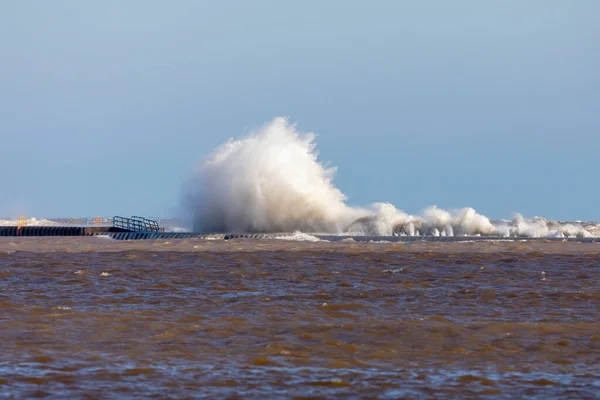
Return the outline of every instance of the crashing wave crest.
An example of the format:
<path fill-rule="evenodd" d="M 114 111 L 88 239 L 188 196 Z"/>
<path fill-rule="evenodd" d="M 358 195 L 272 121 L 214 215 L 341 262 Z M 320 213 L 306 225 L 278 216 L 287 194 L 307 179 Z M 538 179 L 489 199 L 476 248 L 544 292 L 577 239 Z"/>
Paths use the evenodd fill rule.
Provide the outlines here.
<path fill-rule="evenodd" d="M 447 236 L 554 237 L 588 237 L 594 235 L 580 223 L 560 223 L 539 218 L 527 219 L 517 214 L 512 221 L 494 221 L 470 208 L 449 211 L 433 206 L 427 208 L 419 215 L 410 215 L 388 203 L 377 203 L 365 208 L 350 207 L 345 202 L 347 197 L 332 183 L 336 168 L 328 168 L 319 162 L 314 133 L 301 133 L 285 118 L 278 118 L 242 138 L 229 140 L 205 159 L 187 184 L 186 203 L 193 216 L 194 231 L 204 232 L 312 232 L 340 234 L 345 233 L 372 235 Z"/>

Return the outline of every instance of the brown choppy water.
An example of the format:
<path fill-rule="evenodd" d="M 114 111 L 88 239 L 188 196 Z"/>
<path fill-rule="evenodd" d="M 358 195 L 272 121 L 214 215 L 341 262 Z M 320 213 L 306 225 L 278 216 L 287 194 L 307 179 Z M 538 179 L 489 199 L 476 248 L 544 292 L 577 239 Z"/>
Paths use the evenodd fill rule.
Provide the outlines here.
<path fill-rule="evenodd" d="M 158 398 L 471 398 L 475 397 L 600 398 L 600 244 L 510 242 L 381 244 L 288 242 L 279 240 L 119 242 L 100 238 L 2 238 L 0 244 L 0 397 L 49 396 L 75 398 L 121 397 Z"/>

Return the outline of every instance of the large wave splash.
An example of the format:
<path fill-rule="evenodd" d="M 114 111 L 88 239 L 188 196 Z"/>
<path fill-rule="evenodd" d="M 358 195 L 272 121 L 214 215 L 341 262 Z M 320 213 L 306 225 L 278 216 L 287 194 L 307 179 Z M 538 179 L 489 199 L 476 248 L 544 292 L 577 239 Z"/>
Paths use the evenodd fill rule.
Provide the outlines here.
<path fill-rule="evenodd" d="M 369 235 L 444 236 L 473 235 L 515 237 L 585 237 L 593 235 L 580 224 L 563 224 L 539 218 L 526 219 L 517 214 L 512 221 L 494 221 L 470 208 L 448 211 L 432 206 L 427 208 L 419 215 L 410 215 L 388 203 L 377 203 L 365 208 L 350 207 L 346 203 L 346 196 L 332 184 L 336 168 L 328 168 L 319 162 L 314 133 L 301 133 L 287 118 L 277 118 L 242 138 L 229 140 L 205 159 L 187 185 L 186 203 L 193 215 L 194 230 L 202 232 L 302 232 Z"/>
<path fill-rule="evenodd" d="M 327 168 L 318 162 L 314 133 L 301 134 L 284 118 L 278 118 L 241 139 L 231 139 L 220 147 L 203 162 L 189 186 L 193 189 L 187 196 L 194 215 L 194 230 L 218 232 L 292 232 L 298 230 L 309 232 L 340 232 L 355 212 L 345 204 L 346 196 L 331 183 L 336 168 Z"/>

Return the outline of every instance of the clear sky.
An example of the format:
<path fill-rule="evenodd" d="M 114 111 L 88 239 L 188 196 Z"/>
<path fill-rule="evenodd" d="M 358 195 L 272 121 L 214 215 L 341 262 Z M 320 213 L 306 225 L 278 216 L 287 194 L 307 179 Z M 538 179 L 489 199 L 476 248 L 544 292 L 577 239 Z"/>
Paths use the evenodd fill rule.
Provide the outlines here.
<path fill-rule="evenodd" d="M 552 218 L 600 220 L 600 23 L 600 0 L 408 1 L 284 0 L 70 1 L 0 0 L 0 216 L 79 216 L 137 214 L 165 217 L 176 213 L 183 182 L 198 162 L 217 145 L 279 116 L 289 116 L 302 130 L 317 132 L 321 158 L 339 167 L 336 183 L 354 206 L 385 200 L 413 214 L 432 203 L 447 209 L 470 206 L 493 218 L 510 218 L 515 211 Z"/>

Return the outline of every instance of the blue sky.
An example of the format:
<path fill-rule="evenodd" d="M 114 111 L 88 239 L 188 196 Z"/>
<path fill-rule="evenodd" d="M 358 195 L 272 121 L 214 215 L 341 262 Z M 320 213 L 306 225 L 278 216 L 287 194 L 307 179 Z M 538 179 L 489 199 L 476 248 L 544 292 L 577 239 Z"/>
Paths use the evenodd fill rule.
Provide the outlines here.
<path fill-rule="evenodd" d="M 0 1 L 0 183 L 0 216 L 78 216 L 136 214 L 164 217 L 176 214 L 184 179 L 204 156 L 229 137 L 237 136 L 278 116 L 289 116 L 302 130 L 317 132 L 321 158 L 339 167 L 336 183 L 355 206 L 386 200 L 413 214 L 432 203 L 444 208 L 471 206 L 493 218 L 510 218 L 515 211 L 552 218 L 600 220 L 598 173 L 600 138 L 600 2 L 593 0 L 423 1 L 199 1 L 18 1 Z"/>

